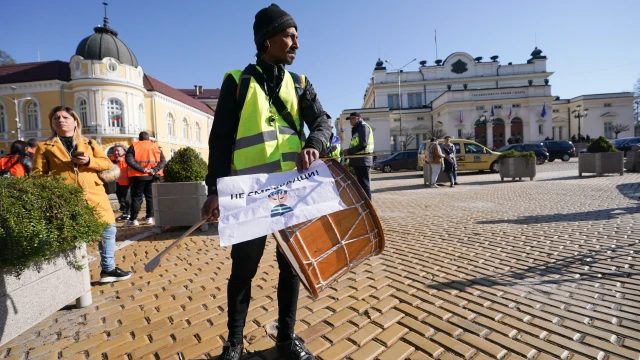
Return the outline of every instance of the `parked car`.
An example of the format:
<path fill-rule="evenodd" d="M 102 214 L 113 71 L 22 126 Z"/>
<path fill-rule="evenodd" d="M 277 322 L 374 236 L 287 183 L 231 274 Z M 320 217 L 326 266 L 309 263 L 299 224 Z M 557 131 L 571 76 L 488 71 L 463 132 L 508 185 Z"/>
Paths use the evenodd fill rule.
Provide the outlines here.
<path fill-rule="evenodd" d="M 542 164 L 549 159 L 549 154 L 547 150 L 542 143 L 529 143 L 527 144 L 513 144 L 507 145 L 499 149 L 498 148 L 498 152 L 504 152 L 510 150 L 521 152 L 526 152 L 533 151 L 535 154 L 537 160 L 537 164 L 541 165 Z"/>
<path fill-rule="evenodd" d="M 626 157 L 627 156 L 627 152 L 630 151 L 633 146 L 638 145 L 640 144 L 640 137 L 626 137 L 628 138 L 623 138 L 612 140 L 611 142 L 618 151 L 620 151 L 624 152 L 624 156 Z"/>
<path fill-rule="evenodd" d="M 500 154 L 500 152 L 490 150 L 482 145 L 470 140 L 458 139 L 452 139 L 451 142 L 455 147 L 456 151 L 457 167 L 457 171 L 480 171 L 489 170 L 496 173 L 499 172 L 499 163 L 497 159 Z M 426 155 L 428 142 L 422 142 L 418 151 L 418 164 L 423 165 Z M 445 140 L 439 140 L 439 144 L 443 144 Z"/>
<path fill-rule="evenodd" d="M 402 152 L 399 152 L 392 155 L 388 158 L 381 160 L 377 160 L 374 162 L 373 169 L 376 170 L 381 170 L 386 173 L 396 170 L 409 169 L 413 170 L 417 169 L 418 161 L 418 153 L 415 151 L 406 151 Z"/>
<path fill-rule="evenodd" d="M 560 159 L 565 162 L 570 160 L 571 157 L 575 157 L 576 153 L 575 148 L 572 142 L 567 140 L 549 140 L 547 141 L 543 141 L 542 143 L 547 150 L 549 157 L 548 161 L 552 162 L 556 159 Z"/>

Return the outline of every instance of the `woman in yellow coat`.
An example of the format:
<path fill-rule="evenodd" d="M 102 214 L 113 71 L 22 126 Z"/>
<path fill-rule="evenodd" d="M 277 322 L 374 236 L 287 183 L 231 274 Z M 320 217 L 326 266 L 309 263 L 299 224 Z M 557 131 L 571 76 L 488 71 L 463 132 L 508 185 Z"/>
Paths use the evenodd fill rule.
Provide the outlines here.
<path fill-rule="evenodd" d="M 39 171 L 43 174 L 51 174 L 64 177 L 66 182 L 83 188 L 86 200 L 97 208 L 103 220 L 111 224 L 103 231 L 103 239 L 99 244 L 101 259 L 101 282 L 110 282 L 126 280 L 131 277 L 131 272 L 124 271 L 116 266 L 114 261 L 116 229 L 115 224 L 115 218 L 107 195 L 103 186 L 103 181 L 98 177 L 98 173 L 112 169 L 112 163 L 98 144 L 82 136 L 82 125 L 77 114 L 70 107 L 58 106 L 51 110 L 49 118 L 52 135 L 47 141 L 38 143 L 34 157 L 33 172 Z M 110 175 L 115 176 L 114 181 L 118 176 L 118 170 Z"/>

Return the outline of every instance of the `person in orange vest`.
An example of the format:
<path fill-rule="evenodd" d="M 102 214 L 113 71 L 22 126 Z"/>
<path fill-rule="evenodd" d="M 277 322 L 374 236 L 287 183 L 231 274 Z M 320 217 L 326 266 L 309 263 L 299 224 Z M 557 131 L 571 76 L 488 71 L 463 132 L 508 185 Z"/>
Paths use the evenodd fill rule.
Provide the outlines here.
<path fill-rule="evenodd" d="M 151 141 L 148 132 L 144 131 L 139 134 L 139 141 L 133 143 L 128 149 L 125 156 L 125 160 L 129 167 L 128 172 L 132 200 L 131 203 L 130 218 L 125 225 L 128 226 L 135 226 L 139 225 L 137 217 L 141 207 L 143 194 L 146 202 L 146 214 L 145 218 L 146 224 L 154 225 L 152 190 L 153 177 L 165 166 L 166 162 L 165 158 L 157 144 Z"/>
<path fill-rule="evenodd" d="M 27 155 L 32 159 L 34 158 L 36 149 L 38 142 L 36 138 L 32 138 L 27 141 Z"/>
<path fill-rule="evenodd" d="M 31 159 L 28 155 L 27 147 L 27 143 L 18 139 L 17 141 L 13 142 L 10 148 L 10 154 L 0 159 L 0 176 L 7 176 L 24 177 L 31 171 L 32 165 Z"/>
<path fill-rule="evenodd" d="M 126 148 L 121 144 L 116 144 L 114 147 L 114 155 L 110 157 L 111 161 L 115 164 L 117 164 L 120 169 L 120 175 L 117 181 L 116 188 L 116 194 L 120 206 L 119 210 L 123 213 L 115 219 L 118 221 L 125 221 L 129 220 L 130 205 L 129 194 L 129 186 L 130 184 L 128 176 L 128 165 L 125 160 Z"/>

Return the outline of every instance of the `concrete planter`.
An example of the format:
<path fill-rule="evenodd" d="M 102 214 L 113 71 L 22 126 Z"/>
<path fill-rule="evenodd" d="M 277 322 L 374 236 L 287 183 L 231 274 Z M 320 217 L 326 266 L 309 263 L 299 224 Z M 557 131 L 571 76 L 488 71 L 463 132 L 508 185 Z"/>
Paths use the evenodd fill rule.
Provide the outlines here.
<path fill-rule="evenodd" d="M 207 188 L 204 182 L 185 182 L 183 183 L 152 183 L 153 208 L 155 220 L 156 232 L 160 232 L 163 226 L 192 226 L 201 220 L 200 210 L 207 197 Z M 205 223 L 202 227 L 203 232 L 208 230 L 208 224 Z"/>
<path fill-rule="evenodd" d="M 62 257 L 54 261 L 42 264 L 39 270 L 34 267 L 28 269 L 18 278 L 6 272 L 0 274 L 0 345 L 4 344 L 75 300 L 77 307 L 86 307 L 92 303 L 90 280 L 90 274 L 85 244 L 76 252 L 76 256 L 84 266 L 83 270 L 78 271 L 68 265 L 67 260 Z"/>
<path fill-rule="evenodd" d="M 628 171 L 640 172 L 640 146 L 633 146 L 631 150 L 627 152 L 627 155 L 626 160 L 624 164 L 624 168 Z"/>
<path fill-rule="evenodd" d="M 424 186 L 428 185 L 430 177 L 431 177 L 431 166 L 428 165 L 430 164 L 425 163 L 423 167 L 423 174 Z M 449 182 L 449 178 L 446 172 L 442 171 L 444 170 L 444 165 L 437 178 L 436 183 L 444 183 Z"/>
<path fill-rule="evenodd" d="M 499 173 L 502 181 L 506 178 L 512 178 L 512 180 L 520 179 L 529 177 L 531 181 L 536 175 L 536 161 L 534 158 L 530 159 L 524 158 L 506 158 L 500 160 L 500 169 Z"/>
<path fill-rule="evenodd" d="M 612 152 L 608 153 L 579 153 L 579 177 L 584 173 L 594 173 L 600 176 L 604 174 L 611 174 L 611 173 L 623 175 L 624 169 L 624 156 L 623 152 Z"/>

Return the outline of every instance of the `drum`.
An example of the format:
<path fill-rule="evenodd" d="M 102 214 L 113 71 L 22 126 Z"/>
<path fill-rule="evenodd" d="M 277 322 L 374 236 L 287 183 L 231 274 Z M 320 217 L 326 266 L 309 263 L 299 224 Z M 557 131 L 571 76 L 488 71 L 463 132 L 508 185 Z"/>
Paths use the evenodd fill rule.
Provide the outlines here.
<path fill-rule="evenodd" d="M 318 298 L 320 292 L 329 286 L 350 270 L 370 257 L 381 253 L 385 243 L 381 224 L 372 204 L 356 180 L 343 165 L 333 159 L 322 159 L 331 171 L 341 198 L 347 208 L 315 219 L 286 228 L 274 234 L 280 249 L 286 257 L 306 289 L 314 299 Z"/>

